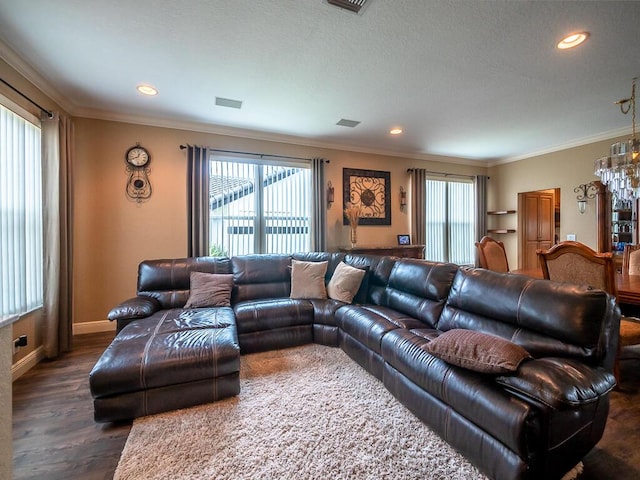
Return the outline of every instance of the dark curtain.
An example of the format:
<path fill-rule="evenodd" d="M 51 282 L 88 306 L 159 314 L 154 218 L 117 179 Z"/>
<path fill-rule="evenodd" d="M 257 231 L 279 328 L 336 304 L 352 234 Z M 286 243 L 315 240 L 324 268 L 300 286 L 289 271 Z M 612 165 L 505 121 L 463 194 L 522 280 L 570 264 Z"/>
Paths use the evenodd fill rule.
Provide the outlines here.
<path fill-rule="evenodd" d="M 312 229 L 311 244 L 311 251 L 326 251 L 326 210 L 327 206 L 326 199 L 326 190 L 324 168 L 324 163 L 328 161 L 320 158 L 313 158 L 311 163 L 312 175 L 312 197 L 311 202 L 312 208 L 311 231 Z"/>
<path fill-rule="evenodd" d="M 188 219 L 188 247 L 187 256 L 192 257 L 209 255 L 209 182 L 210 172 L 208 154 L 208 149 L 204 147 L 187 146 L 187 197 Z"/>
<path fill-rule="evenodd" d="M 426 187 L 426 170 L 422 169 L 411 169 L 411 189 L 410 193 L 411 197 L 410 203 L 411 207 L 411 229 L 412 243 L 418 245 L 425 245 L 426 237 L 426 225 L 425 221 L 426 211 L 425 205 L 426 199 L 425 195 Z"/>

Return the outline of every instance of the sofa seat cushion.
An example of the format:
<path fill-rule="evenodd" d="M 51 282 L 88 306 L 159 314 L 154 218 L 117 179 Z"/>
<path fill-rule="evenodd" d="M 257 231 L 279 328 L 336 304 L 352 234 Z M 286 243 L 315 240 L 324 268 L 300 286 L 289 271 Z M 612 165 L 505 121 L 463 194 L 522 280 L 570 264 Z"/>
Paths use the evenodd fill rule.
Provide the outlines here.
<path fill-rule="evenodd" d="M 382 340 L 382 355 L 385 361 L 419 387 L 448 405 L 454 410 L 487 432 L 524 458 L 538 446 L 527 443 L 536 441 L 540 434 L 539 418 L 530 404 L 510 394 L 495 381 L 495 376 L 482 374 L 451 365 L 427 352 L 426 347 L 430 340 L 405 329 L 396 329 L 386 334 Z"/>
<path fill-rule="evenodd" d="M 396 312 L 386 307 L 376 306 L 366 306 L 346 305 L 337 311 L 336 316 L 338 322 L 338 326 L 346 333 L 378 354 L 381 352 L 381 341 L 383 336 L 389 331 L 400 328 L 412 328 L 420 325 L 425 326 L 421 322 L 405 315 L 399 312 Z"/>
<path fill-rule="evenodd" d="M 364 305 L 363 308 L 387 320 L 395 325 L 399 328 L 408 329 L 416 329 L 425 328 L 426 326 L 423 322 L 411 316 L 388 307 L 375 305 Z"/>
<path fill-rule="evenodd" d="M 319 325 L 337 326 L 336 315 L 337 310 L 347 304 L 341 301 L 330 299 L 320 300 L 322 299 L 311 299 L 308 301 L 312 304 L 314 311 L 314 324 Z"/>
<path fill-rule="evenodd" d="M 90 386 L 93 397 L 97 398 L 167 386 L 200 381 L 237 373 L 240 367 L 238 342 L 233 311 L 229 306 L 194 310 L 172 309 L 161 311 L 148 318 L 133 321 L 118 334 L 99 359 L 90 374 Z"/>
<path fill-rule="evenodd" d="M 273 299 L 249 300 L 238 303 L 233 307 L 235 313 L 238 332 L 240 334 L 304 325 L 312 325 L 314 321 L 314 308 L 311 302 L 305 299 L 275 298 Z"/>

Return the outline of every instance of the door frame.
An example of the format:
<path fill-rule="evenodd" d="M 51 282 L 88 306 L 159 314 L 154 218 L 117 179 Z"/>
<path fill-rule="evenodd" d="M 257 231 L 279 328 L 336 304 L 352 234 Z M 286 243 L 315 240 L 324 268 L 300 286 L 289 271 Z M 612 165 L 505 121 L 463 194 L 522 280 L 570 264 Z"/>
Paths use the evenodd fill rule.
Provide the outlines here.
<path fill-rule="evenodd" d="M 523 269 L 525 262 L 524 258 L 525 252 L 525 247 L 526 237 L 525 239 L 526 225 L 528 220 L 527 215 L 527 210 L 525 207 L 525 201 L 526 195 L 533 193 L 550 193 L 553 195 L 554 213 L 553 224 L 551 231 L 556 231 L 559 229 L 560 215 L 560 187 L 543 189 L 518 193 L 518 263 L 518 269 Z"/>

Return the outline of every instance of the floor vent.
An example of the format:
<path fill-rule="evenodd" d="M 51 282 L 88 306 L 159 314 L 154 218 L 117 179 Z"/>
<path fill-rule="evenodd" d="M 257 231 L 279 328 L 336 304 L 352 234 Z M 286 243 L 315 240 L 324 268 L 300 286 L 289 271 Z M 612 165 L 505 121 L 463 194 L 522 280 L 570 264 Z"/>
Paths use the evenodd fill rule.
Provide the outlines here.
<path fill-rule="evenodd" d="M 336 125 L 341 126 L 348 127 L 352 128 L 356 126 L 361 122 L 357 121 L 345 119 L 340 119 L 336 124 Z"/>
<path fill-rule="evenodd" d="M 365 4 L 367 0 L 327 0 L 329 4 L 354 12 L 358 13 Z"/>

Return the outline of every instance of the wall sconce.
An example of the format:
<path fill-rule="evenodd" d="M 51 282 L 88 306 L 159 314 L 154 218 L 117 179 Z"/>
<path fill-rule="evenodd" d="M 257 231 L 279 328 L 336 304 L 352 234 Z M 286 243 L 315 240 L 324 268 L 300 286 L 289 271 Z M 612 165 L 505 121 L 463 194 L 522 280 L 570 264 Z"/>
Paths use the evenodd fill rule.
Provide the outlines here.
<path fill-rule="evenodd" d="M 330 208 L 334 202 L 334 188 L 330 180 L 327 185 L 326 198 L 327 203 L 327 207 Z"/>
<path fill-rule="evenodd" d="M 580 184 L 578 187 L 574 188 L 574 193 L 578 193 L 577 197 L 578 209 L 581 214 L 585 214 L 588 199 L 595 198 L 595 193 L 597 190 L 596 186 L 591 182 L 587 184 Z"/>
<path fill-rule="evenodd" d="M 401 208 L 406 206 L 407 202 L 407 193 L 403 186 L 400 186 L 400 206 Z"/>

